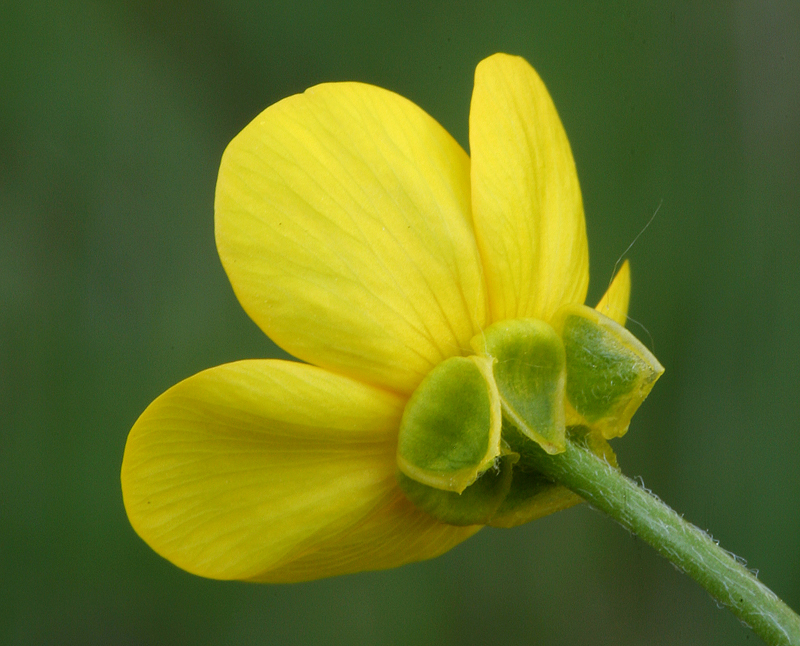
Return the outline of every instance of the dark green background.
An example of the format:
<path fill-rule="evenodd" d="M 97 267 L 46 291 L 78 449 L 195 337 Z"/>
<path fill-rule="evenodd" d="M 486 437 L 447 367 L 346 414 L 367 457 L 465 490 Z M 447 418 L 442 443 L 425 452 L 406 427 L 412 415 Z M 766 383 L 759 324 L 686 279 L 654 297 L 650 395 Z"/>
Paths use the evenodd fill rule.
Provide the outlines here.
<path fill-rule="evenodd" d="M 154 554 L 132 531 L 123 512 L 118 473 L 127 432 L 146 405 L 165 388 L 201 369 L 236 359 L 269 356 L 278 352 L 239 308 L 218 260 L 213 239 L 213 197 L 218 161 L 226 143 L 264 106 L 321 81 L 360 80 L 388 87 L 419 103 L 467 146 L 467 118 L 474 66 L 496 50 L 523 55 L 539 70 L 554 98 L 571 141 L 583 189 L 592 259 L 591 300 L 602 294 L 616 261 L 661 204 L 657 217 L 629 253 L 633 268 L 632 328 L 668 368 L 624 438 L 614 443 L 622 467 L 748 562 L 793 608 L 800 609 L 800 414 L 798 410 L 800 331 L 800 5 L 793 0 L 696 3 L 370 2 L 53 2 L 11 0 L 0 13 L 0 644 L 704 644 L 754 644 L 759 640 L 644 544 L 584 505 L 514 530 L 486 530 L 438 560 L 394 570 L 289 586 L 264 586 L 208 581 L 185 574 Z"/>

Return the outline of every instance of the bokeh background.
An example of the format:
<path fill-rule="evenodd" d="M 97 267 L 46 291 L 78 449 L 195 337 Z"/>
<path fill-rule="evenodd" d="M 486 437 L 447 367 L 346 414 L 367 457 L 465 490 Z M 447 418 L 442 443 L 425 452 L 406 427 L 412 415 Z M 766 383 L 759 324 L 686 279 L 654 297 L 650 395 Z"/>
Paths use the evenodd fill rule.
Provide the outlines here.
<path fill-rule="evenodd" d="M 661 205 L 656 218 L 628 253 L 634 270 L 631 329 L 652 348 L 668 370 L 616 448 L 621 466 L 736 554 L 795 609 L 800 609 L 800 369 L 800 4 L 792 0 L 703 3 L 673 2 L 357 2 L 205 0 L 195 3 L 10 0 L 0 10 L 0 643 L 5 644 L 559 644 L 737 645 L 759 640 L 650 548 L 584 505 L 514 530 L 486 530 L 440 559 L 395 570 L 287 586 L 265 586 L 205 580 L 184 573 L 154 554 L 129 528 L 120 497 L 119 469 L 128 429 L 151 400 L 176 381 L 221 362 L 280 354 L 239 308 L 219 262 L 213 240 L 213 197 L 218 161 L 228 140 L 270 103 L 322 81 L 361 80 L 390 88 L 416 101 L 465 145 L 473 69 L 481 58 L 498 50 L 523 55 L 537 68 L 554 97 L 574 149 L 586 207 L 592 267 L 591 301 L 603 293 L 617 260 Z"/>

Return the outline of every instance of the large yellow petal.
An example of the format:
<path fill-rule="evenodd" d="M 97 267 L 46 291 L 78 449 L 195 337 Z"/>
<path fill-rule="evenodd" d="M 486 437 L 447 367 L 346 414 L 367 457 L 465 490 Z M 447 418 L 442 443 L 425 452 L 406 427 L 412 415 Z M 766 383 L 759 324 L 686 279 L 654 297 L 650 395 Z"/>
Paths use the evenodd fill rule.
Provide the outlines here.
<path fill-rule="evenodd" d="M 582 202 L 575 166 L 567 138 L 552 101 L 542 81 L 528 63 L 519 57 L 497 54 L 482 61 L 477 67 L 469 121 L 472 170 L 473 215 L 477 241 L 485 270 L 491 321 L 527 317 L 548 320 L 562 304 L 583 303 L 588 285 L 588 251 Z"/>
<path fill-rule="evenodd" d="M 631 285 L 630 262 L 626 259 L 611 282 L 606 292 L 597 305 L 595 309 L 624 327 L 627 321 L 627 316 L 629 304 Z"/>
<path fill-rule="evenodd" d="M 468 351 L 470 338 L 485 324 L 485 296 L 478 253 L 471 227 L 468 157 L 444 129 L 416 105 L 389 91 L 358 83 L 323 84 L 267 108 L 231 142 L 222 159 L 216 194 L 216 237 L 221 259 L 241 304 L 257 324 L 284 350 L 310 363 L 409 394 L 429 370 L 445 358 Z"/>
<path fill-rule="evenodd" d="M 438 556 L 479 531 L 481 526 L 458 527 L 442 523 L 413 506 L 399 488 L 395 488 L 360 522 L 351 526 L 340 534 L 334 535 L 311 546 L 302 554 L 294 555 L 273 569 L 250 579 L 257 582 L 281 583 L 303 581 L 367 570 L 385 569 Z"/>
<path fill-rule="evenodd" d="M 121 470 L 124 505 L 134 529 L 158 553 L 189 572 L 208 577 L 224 579 L 294 580 L 393 566 L 438 555 L 477 530 L 446 527 L 413 508 L 403 497 L 395 481 L 396 435 L 405 400 L 397 395 L 311 366 L 291 362 L 264 360 L 233 363 L 204 371 L 174 386 L 151 404 L 135 424 L 128 438 Z"/>

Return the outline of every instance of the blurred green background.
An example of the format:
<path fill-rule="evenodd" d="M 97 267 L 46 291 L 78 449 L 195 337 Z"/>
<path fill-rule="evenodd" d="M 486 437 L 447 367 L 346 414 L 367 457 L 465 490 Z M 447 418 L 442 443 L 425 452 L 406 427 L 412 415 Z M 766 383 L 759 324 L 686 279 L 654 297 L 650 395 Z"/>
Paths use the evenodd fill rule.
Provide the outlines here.
<path fill-rule="evenodd" d="M 622 467 L 748 563 L 790 605 L 800 610 L 800 369 L 800 4 L 792 0 L 717 3 L 664 2 L 554 3 L 514 2 L 273 2 L 205 0 L 197 3 L 10 1 L 0 15 L 0 644 L 648 644 L 754 644 L 758 639 L 644 544 L 584 505 L 514 530 L 486 530 L 440 559 L 395 570 L 287 586 L 264 586 L 203 580 L 180 571 L 153 553 L 130 529 L 120 498 L 119 468 L 128 429 L 151 400 L 180 379 L 221 362 L 280 354 L 239 308 L 216 255 L 213 236 L 213 197 L 218 161 L 227 142 L 266 105 L 321 81 L 361 80 L 392 89 L 419 103 L 467 147 L 467 121 L 474 66 L 496 50 L 523 55 L 536 67 L 551 91 L 573 146 L 585 201 L 592 261 L 591 301 L 603 292 L 617 260 L 661 204 L 655 220 L 629 252 L 634 274 L 631 327 L 668 369 L 616 448 Z"/>

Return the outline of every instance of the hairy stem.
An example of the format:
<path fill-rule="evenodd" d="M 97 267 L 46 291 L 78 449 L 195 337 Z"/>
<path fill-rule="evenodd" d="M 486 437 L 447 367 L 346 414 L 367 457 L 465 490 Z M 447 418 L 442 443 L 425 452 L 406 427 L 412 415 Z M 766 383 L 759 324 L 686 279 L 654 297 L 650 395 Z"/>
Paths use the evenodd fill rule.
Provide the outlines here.
<path fill-rule="evenodd" d="M 662 555 L 704 587 L 718 602 L 727 607 L 767 643 L 773 645 L 800 646 L 800 618 L 770 590 L 726 551 L 719 547 L 707 534 L 685 520 L 660 500 L 578 443 L 568 441 L 566 451 L 553 456 L 538 450 L 534 457 L 540 472 L 570 489 L 652 546 Z"/>

